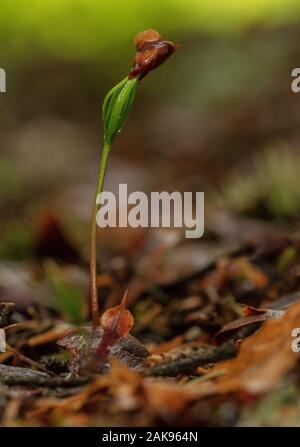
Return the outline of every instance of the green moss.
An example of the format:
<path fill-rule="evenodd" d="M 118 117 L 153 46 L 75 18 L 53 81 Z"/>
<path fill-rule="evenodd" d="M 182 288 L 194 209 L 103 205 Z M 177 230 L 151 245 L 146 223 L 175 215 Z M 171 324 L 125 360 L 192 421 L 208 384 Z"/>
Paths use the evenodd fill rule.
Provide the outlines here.
<path fill-rule="evenodd" d="M 253 165 L 234 174 L 222 185 L 218 193 L 213 194 L 213 201 L 225 209 L 240 213 L 249 214 L 256 214 L 262 212 L 274 216 L 286 218 L 295 218 L 300 211 L 300 154 L 291 151 L 285 148 L 275 148 L 273 149 L 268 149 L 258 155 L 255 159 Z"/>

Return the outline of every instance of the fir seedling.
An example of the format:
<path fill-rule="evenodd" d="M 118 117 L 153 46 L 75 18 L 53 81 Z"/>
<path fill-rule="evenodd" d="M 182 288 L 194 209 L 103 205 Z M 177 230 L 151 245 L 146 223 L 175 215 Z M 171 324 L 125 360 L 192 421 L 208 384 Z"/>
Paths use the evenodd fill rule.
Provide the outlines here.
<path fill-rule="evenodd" d="M 97 227 L 96 216 L 98 211 L 97 198 L 102 192 L 109 154 L 113 140 L 121 130 L 132 108 L 136 92 L 138 82 L 148 74 L 148 72 L 156 68 L 164 62 L 176 49 L 178 45 L 168 41 L 163 40 L 158 32 L 150 29 L 143 32 L 138 33 L 135 39 L 135 44 L 137 50 L 133 66 L 129 74 L 122 81 L 112 88 L 105 98 L 103 103 L 102 114 L 104 126 L 104 130 L 103 145 L 99 168 L 98 178 L 93 208 L 90 248 L 90 281 L 91 307 L 93 326 L 96 327 L 99 325 L 99 309 L 97 283 L 97 254 L 96 250 L 97 242 Z"/>

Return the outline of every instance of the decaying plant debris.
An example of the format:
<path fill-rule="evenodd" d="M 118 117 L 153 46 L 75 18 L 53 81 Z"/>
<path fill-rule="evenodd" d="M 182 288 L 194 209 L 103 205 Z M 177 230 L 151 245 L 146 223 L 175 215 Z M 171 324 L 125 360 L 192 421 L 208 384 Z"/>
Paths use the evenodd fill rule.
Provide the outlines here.
<path fill-rule="evenodd" d="M 64 424 L 79 424 L 86 425 L 118 423 L 140 425 L 157 423 L 198 424 L 217 423 L 219 416 L 213 414 L 213 408 L 222 408 L 231 402 L 237 413 L 250 401 L 258 401 L 289 375 L 291 381 L 296 375 L 299 355 L 291 350 L 291 330 L 300 324 L 299 312 L 300 298 L 293 277 L 298 261 L 297 256 L 283 273 L 278 273 L 277 265 L 264 254 L 259 256 L 260 245 L 254 245 L 250 248 L 217 261 L 187 277 L 157 287 L 168 299 L 163 300 L 146 288 L 130 303 L 130 291 L 127 298 L 129 306 L 135 315 L 134 326 L 130 312 L 125 310 L 125 303 L 108 309 L 103 319 L 104 327 L 94 328 L 90 326 L 76 328 L 72 323 L 62 323 L 61 317 L 50 308 L 32 316 L 24 314 L 22 321 L 15 322 L 23 312 L 10 306 L 9 322 L 3 317 L 8 310 L 7 304 L 2 306 L 2 316 L 9 346 L 14 346 L 15 350 L 0 354 L 1 402 L 2 423 L 9 426 L 14 419 L 26 424 L 51 424 L 59 419 Z M 278 248 L 274 259 L 280 259 L 288 246 L 297 247 L 297 240 L 286 237 L 285 243 Z M 226 299 L 229 295 L 241 296 L 248 305 L 238 306 L 234 301 Z M 284 282 L 291 285 L 289 291 L 281 292 Z M 35 361 L 35 367 L 26 363 L 27 356 Z M 247 268 L 241 273 L 240 267 L 247 260 Z M 47 311 L 48 325 L 42 324 Z M 15 401 L 15 413 L 9 410 Z M 111 281 L 118 282 L 117 276 L 112 276 Z M 105 285 L 103 274 L 98 279 Z M 142 303 L 146 311 L 138 311 Z M 258 272 L 265 280 L 258 280 Z M 217 334 L 218 345 L 213 340 Z M 127 334 L 130 329 L 135 336 Z M 243 287 L 248 290 L 246 297 Z"/>

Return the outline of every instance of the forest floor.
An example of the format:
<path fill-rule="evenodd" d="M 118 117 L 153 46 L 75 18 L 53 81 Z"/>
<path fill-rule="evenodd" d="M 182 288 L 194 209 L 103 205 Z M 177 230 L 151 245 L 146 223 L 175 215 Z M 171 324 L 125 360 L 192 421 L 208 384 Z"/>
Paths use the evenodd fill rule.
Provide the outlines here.
<path fill-rule="evenodd" d="M 286 231 L 285 227 L 265 220 L 214 210 L 209 211 L 205 238 L 195 241 L 185 240 L 181 232 L 173 230 L 154 230 L 140 231 L 111 229 L 102 237 L 117 245 L 126 237 L 126 245 L 101 268 L 98 278 L 101 312 L 105 312 L 101 328 L 91 328 L 88 307 L 88 267 L 77 247 L 72 243 L 56 217 L 47 215 L 36 232 L 33 247 L 35 255 L 30 262 L 10 262 L 1 264 L 0 273 L 4 299 L 0 307 L 0 373 L 0 416 L 2 426 L 111 426 L 115 425 L 130 426 L 157 425 L 200 426 L 206 425 L 237 426 L 299 425 L 299 359 L 297 337 L 300 324 L 300 241 L 298 232 Z M 116 335 L 114 324 L 123 318 L 132 334 L 125 329 Z M 128 289 L 126 306 L 130 313 L 118 305 Z"/>

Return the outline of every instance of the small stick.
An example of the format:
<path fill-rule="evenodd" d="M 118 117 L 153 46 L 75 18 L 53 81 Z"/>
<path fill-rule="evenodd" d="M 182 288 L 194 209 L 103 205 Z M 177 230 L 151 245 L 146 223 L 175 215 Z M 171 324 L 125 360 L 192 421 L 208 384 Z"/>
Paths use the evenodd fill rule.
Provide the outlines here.
<path fill-rule="evenodd" d="M 236 354 L 238 349 L 236 341 L 245 338 L 253 333 L 260 327 L 260 323 L 256 323 L 243 328 L 231 339 L 219 346 L 210 350 L 206 350 L 200 349 L 194 352 L 185 358 L 181 358 L 175 361 L 168 362 L 149 368 L 146 372 L 147 375 L 158 376 L 165 376 L 174 377 L 178 375 L 183 375 L 192 374 L 198 367 L 207 365 L 211 363 L 214 363 L 234 357 Z"/>
<path fill-rule="evenodd" d="M 39 369 L 39 370 L 44 372 L 50 376 L 54 377 L 58 377 L 58 375 L 51 371 L 47 369 L 47 368 L 22 354 L 16 350 L 7 343 L 6 342 L 7 349 L 12 352 L 21 360 L 33 367 Z"/>
<path fill-rule="evenodd" d="M 90 377 L 82 377 L 78 378 L 70 377 L 52 377 L 45 373 L 40 371 L 36 371 L 31 369 L 25 368 L 16 367 L 5 365 L 0 364 L 0 381 L 7 385 L 16 385 L 23 384 L 39 386 L 58 387 L 65 387 L 80 386 L 85 384 L 89 381 Z"/>

